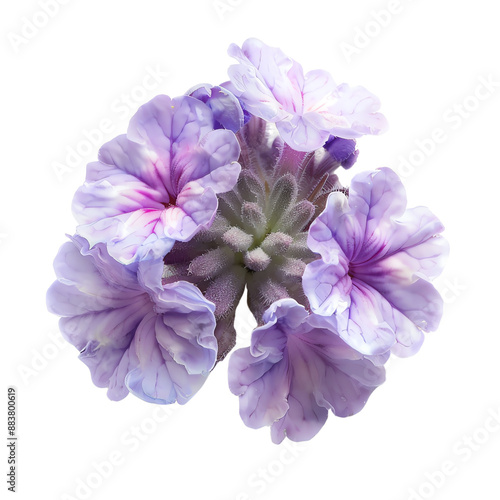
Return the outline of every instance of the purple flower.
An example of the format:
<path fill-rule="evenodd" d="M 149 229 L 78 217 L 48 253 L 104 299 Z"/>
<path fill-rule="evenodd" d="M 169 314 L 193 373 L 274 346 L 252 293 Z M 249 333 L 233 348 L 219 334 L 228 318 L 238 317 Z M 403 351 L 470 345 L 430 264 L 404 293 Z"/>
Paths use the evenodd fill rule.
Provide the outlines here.
<path fill-rule="evenodd" d="M 264 325 L 254 330 L 250 347 L 238 350 L 231 357 L 229 365 L 229 383 L 231 391 L 240 397 L 240 415 L 247 426 L 254 428 L 270 425 L 273 442 L 279 443 L 286 437 L 294 441 L 310 440 L 325 423 L 330 408 L 336 416 L 347 417 L 360 411 L 375 388 L 385 381 L 385 371 L 378 358 L 368 359 L 347 345 L 333 330 L 333 322 L 328 318 L 308 314 L 305 308 L 292 299 L 282 299 L 272 304 L 263 317 Z"/>
<path fill-rule="evenodd" d="M 83 238 L 77 236 L 61 247 L 54 264 L 58 280 L 50 288 L 47 295 L 48 310 L 61 317 L 60 328 L 65 338 L 81 351 L 80 358 L 90 369 L 93 382 L 99 387 L 107 387 L 109 399 L 121 400 L 130 392 L 146 401 L 163 404 L 187 402 L 201 387 L 215 363 L 217 352 L 217 341 L 214 335 L 215 326 L 214 305 L 205 299 L 201 293 L 193 284 L 183 281 L 165 285 L 151 281 L 150 267 L 159 263 L 142 262 L 138 274 L 110 257 L 104 244 L 97 244 L 91 249 Z"/>
<path fill-rule="evenodd" d="M 352 139 L 347 139 L 331 136 L 324 146 L 324 147 L 333 159 L 341 164 L 341 166 L 347 170 L 353 166 L 357 160 L 360 151 L 356 149 L 356 141 Z"/>
<path fill-rule="evenodd" d="M 354 138 L 366 134 L 379 134 L 387 128 L 386 119 L 378 111 L 381 103 L 375 96 L 362 87 L 351 88 L 346 84 L 336 85 L 330 74 L 322 70 L 309 71 L 305 76 L 301 65 L 285 55 L 280 49 L 267 46 L 259 40 L 253 38 L 245 41 L 241 49 L 235 44 L 231 44 L 228 53 L 239 62 L 229 68 L 230 83 L 228 87 L 242 102 L 244 106 L 250 113 L 276 125 L 283 140 L 297 151 L 311 151 L 322 146 L 331 134 L 343 138 Z"/>
<path fill-rule="evenodd" d="M 202 84 L 194 87 L 187 92 L 187 94 L 205 103 L 212 110 L 214 118 L 214 128 L 224 128 L 235 133 L 244 125 L 244 112 L 237 98 L 228 90 L 220 86 L 212 86 L 208 84 Z"/>
<path fill-rule="evenodd" d="M 214 130 L 214 117 L 210 107 L 197 99 L 187 96 L 172 99 L 161 94 L 141 107 L 131 120 L 127 135 L 121 135 L 104 145 L 99 152 L 99 161 L 88 165 L 86 183 L 77 191 L 72 208 L 79 224 L 77 233 L 87 239 L 91 246 L 104 242 L 110 255 L 124 264 L 164 256 L 176 241 L 189 241 L 201 228 L 210 226 L 217 209 L 217 193 L 227 192 L 235 185 L 241 168 L 237 161 L 241 149 L 234 134 L 228 130 Z"/>
<path fill-rule="evenodd" d="M 202 386 L 216 363 L 223 361 L 237 343 L 236 311 L 243 296 L 258 325 L 247 348 L 235 351 L 229 359 L 229 389 L 239 397 L 240 416 L 251 429 L 270 425 L 273 442 L 309 440 L 319 432 L 330 413 L 343 418 L 361 411 L 373 391 L 386 380 L 384 366 L 391 355 L 408 356 L 419 350 L 425 332 L 438 328 L 444 303 L 430 281 L 440 273 L 448 250 L 440 221 L 425 207 L 406 209 L 405 191 L 397 175 L 388 168 L 357 175 L 346 189 L 337 176 L 338 167 L 351 168 L 358 158 L 356 139 L 365 134 L 379 134 L 387 127 L 378 99 L 364 88 L 335 83 L 330 73 L 319 69 L 304 74 L 303 67 L 280 50 L 250 38 L 241 47 L 231 44 L 228 53 L 237 60 L 228 70 L 230 81 L 214 86 L 202 83 L 176 99 L 161 94 L 142 106 L 133 117 L 126 132 L 102 146 L 96 161 L 88 165 L 85 182 L 74 195 L 73 210 L 78 222 L 77 234 L 61 247 L 54 263 L 57 279 L 47 292 L 47 308 L 60 317 L 59 325 L 64 338 L 78 349 L 80 360 L 89 368 L 94 385 L 107 389 L 108 398 L 119 401 L 131 393 L 145 401 L 158 404 L 187 403 Z"/>
<path fill-rule="evenodd" d="M 438 234 L 444 230 L 443 225 L 427 208 L 421 207 L 406 210 L 406 197 L 404 187 L 396 174 L 387 167 L 373 172 L 364 172 L 354 177 L 347 197 L 343 192 L 334 192 L 329 195 L 326 208 L 310 227 L 308 239 L 309 249 L 320 254 L 321 258 L 307 265 L 302 280 L 303 286 L 313 312 L 326 316 L 337 315 L 340 336 L 351 346 L 364 354 L 380 354 L 390 349 L 399 356 L 408 356 L 417 352 L 423 341 L 423 332 L 437 329 L 442 313 L 442 298 L 429 281 L 441 273 L 448 250 L 447 242 Z"/>

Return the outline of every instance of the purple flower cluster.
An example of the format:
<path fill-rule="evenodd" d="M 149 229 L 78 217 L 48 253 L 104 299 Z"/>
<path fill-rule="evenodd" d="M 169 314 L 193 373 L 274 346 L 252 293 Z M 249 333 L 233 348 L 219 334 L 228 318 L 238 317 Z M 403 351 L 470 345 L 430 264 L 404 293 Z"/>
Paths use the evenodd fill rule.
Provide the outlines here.
<path fill-rule="evenodd" d="M 395 173 L 387 168 L 356 174 L 348 188 L 341 185 L 335 172 L 339 167 L 352 168 L 358 156 L 355 137 L 382 132 L 386 127 L 378 99 L 364 88 L 335 83 L 326 71 L 303 72 L 301 65 L 278 50 L 251 38 L 241 48 L 231 44 L 229 53 L 238 63 L 229 68 L 230 81 L 217 86 L 198 85 L 179 97 L 157 96 L 138 110 L 125 133 L 101 147 L 97 161 L 88 165 L 85 182 L 74 195 L 73 210 L 78 223 L 75 234 L 61 248 L 55 260 L 56 282 L 48 289 L 48 309 L 60 317 L 60 328 L 65 338 L 80 351 L 80 359 L 89 367 L 94 384 L 107 388 L 109 399 L 122 400 L 129 392 L 146 401 L 159 404 L 186 403 L 201 387 L 211 371 L 236 345 L 235 310 L 246 289 L 249 307 L 257 322 L 249 347 L 236 350 L 229 359 L 229 388 L 239 398 L 241 418 L 252 429 L 270 425 L 273 442 L 309 440 L 322 428 L 330 411 L 341 418 L 360 412 L 372 391 L 386 379 L 384 365 L 390 355 L 409 356 L 419 351 L 425 333 L 437 329 L 442 313 L 442 299 L 430 281 L 440 273 L 448 250 L 440 221 L 425 207 L 407 209 L 404 187 Z"/>

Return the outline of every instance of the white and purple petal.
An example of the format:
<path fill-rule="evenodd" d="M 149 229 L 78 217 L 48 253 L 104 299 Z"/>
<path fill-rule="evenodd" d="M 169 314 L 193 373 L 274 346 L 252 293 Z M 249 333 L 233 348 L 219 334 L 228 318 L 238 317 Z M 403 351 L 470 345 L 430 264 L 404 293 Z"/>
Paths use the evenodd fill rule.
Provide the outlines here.
<path fill-rule="evenodd" d="M 379 111 L 381 103 L 378 98 L 362 86 L 351 87 L 344 83 L 336 88 L 335 93 L 337 96 L 335 103 L 330 107 L 329 111 L 335 116 L 341 117 L 345 120 L 346 126 L 333 126 L 331 130 L 331 134 L 342 138 L 351 139 L 369 134 L 374 135 L 378 135 L 386 131 L 388 127 L 387 119 Z"/>
<path fill-rule="evenodd" d="M 117 137 L 101 148 L 98 161 L 88 165 L 86 182 L 76 193 L 73 204 L 73 211 L 79 224 L 76 232 L 88 240 L 91 247 L 99 243 L 104 243 L 112 257 L 124 264 L 163 257 L 177 241 L 188 241 L 202 228 L 210 225 L 217 208 L 217 194 L 233 189 L 240 171 L 238 160 L 240 149 L 234 133 L 228 130 L 213 130 L 214 120 L 212 109 L 199 100 L 187 95 L 172 99 L 161 94 L 141 107 L 131 120 L 127 135 Z"/>
<path fill-rule="evenodd" d="M 442 314 L 442 299 L 429 280 L 440 274 L 449 246 L 439 233 L 443 231 L 443 226 L 429 210 L 422 207 L 406 210 L 406 195 L 402 183 L 392 170 L 385 168 L 372 172 L 364 172 L 354 177 L 348 197 L 341 193 L 333 193 L 329 196 L 325 210 L 313 223 L 309 231 L 308 244 L 311 249 L 320 254 L 321 258 L 307 265 L 303 277 L 303 287 L 313 312 L 324 316 L 337 315 L 340 336 L 352 347 L 367 355 L 378 355 L 390 349 L 398 355 L 407 356 L 417 352 L 423 340 L 423 332 L 436 330 Z"/>
<path fill-rule="evenodd" d="M 214 334 L 215 328 L 214 305 L 205 299 L 199 290 L 192 283 L 179 282 L 165 285 L 159 295 L 153 298 L 156 305 L 154 315 L 144 318 L 138 328 L 130 347 L 137 360 L 137 366 L 127 375 L 126 384 L 130 391 L 142 399 L 161 404 L 169 404 L 176 401 L 184 405 L 199 389 L 205 381 L 217 358 L 217 341 Z"/>
<path fill-rule="evenodd" d="M 215 123 L 215 128 L 223 128 L 231 131 L 235 133 L 244 125 L 244 114 L 241 106 L 235 95 L 227 89 L 220 86 L 213 86 L 206 84 L 201 84 L 190 89 L 187 94 L 205 103 L 212 111 Z"/>
<path fill-rule="evenodd" d="M 256 116 L 276 124 L 280 135 L 287 144 L 297 151 L 312 151 L 324 145 L 331 134 L 344 138 L 352 138 L 367 134 L 378 134 L 386 129 L 386 120 L 378 111 L 380 104 L 377 98 L 362 87 L 351 88 L 345 84 L 337 86 L 330 74 L 322 70 L 309 71 L 305 76 L 301 65 L 284 54 L 280 49 L 267 46 L 259 40 L 253 38 L 245 41 L 241 48 L 233 44 L 229 47 L 228 54 L 237 60 L 238 64 L 232 65 L 228 72 L 231 82 L 230 89 L 240 100 L 247 111 Z"/>
<path fill-rule="evenodd" d="M 128 267 L 119 263 L 108 254 L 104 245 L 100 243 L 91 249 L 83 238 L 76 236 L 62 247 L 54 263 L 58 280 L 48 289 L 47 300 L 49 311 L 61 316 L 60 327 L 64 337 L 80 351 L 80 358 L 90 369 L 93 382 L 99 387 L 107 387 L 109 399 L 123 399 L 129 391 L 146 400 L 162 403 L 187 402 L 202 385 L 216 361 L 218 346 L 215 334 L 215 305 L 207 300 L 196 286 L 186 281 L 161 285 L 162 260 L 144 261 L 137 266 Z"/>
<path fill-rule="evenodd" d="M 61 316 L 59 325 L 64 338 L 81 352 L 80 359 L 90 368 L 93 382 L 100 387 L 107 387 L 111 380 L 117 390 L 108 394 L 113 399 L 127 396 L 123 391 L 124 376 L 117 377 L 123 370 L 122 356 L 125 356 L 136 329 L 146 314 L 152 310 L 152 303 L 148 295 L 131 277 L 131 273 L 124 268 L 121 272 L 117 268 L 122 265 L 109 257 L 103 257 L 105 250 L 101 248 L 91 253 L 83 245 L 83 239 L 77 237 L 62 246 L 55 260 L 55 268 L 58 279 L 49 289 L 47 295 L 47 305 L 50 312 Z M 103 261 L 115 269 L 102 272 Z M 117 284 L 116 278 L 121 274 L 124 280 Z"/>
<path fill-rule="evenodd" d="M 282 299 L 272 304 L 263 317 L 264 325 L 254 330 L 250 347 L 236 351 L 231 357 L 229 367 L 229 383 L 231 391 L 240 397 L 240 415 L 248 426 L 254 428 L 270 425 L 272 438 L 275 443 L 279 443 L 286 437 L 296 442 L 311 439 L 325 423 L 330 409 L 338 416 L 345 417 L 356 413 L 362 409 L 372 391 L 384 381 L 385 373 L 382 365 L 373 362 L 349 346 L 337 335 L 334 322 L 327 318 L 308 314 L 304 308 L 292 299 Z"/>

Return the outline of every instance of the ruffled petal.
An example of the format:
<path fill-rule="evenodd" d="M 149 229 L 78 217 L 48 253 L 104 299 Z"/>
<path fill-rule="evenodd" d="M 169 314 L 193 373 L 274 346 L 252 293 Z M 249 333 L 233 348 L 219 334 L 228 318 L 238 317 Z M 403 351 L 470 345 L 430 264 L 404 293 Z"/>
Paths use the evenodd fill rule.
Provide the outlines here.
<path fill-rule="evenodd" d="M 305 79 L 302 92 L 303 96 L 303 109 L 304 113 L 315 112 L 321 113 L 327 111 L 322 108 L 324 103 L 336 89 L 337 87 L 331 75 L 327 72 L 323 70 L 315 70 L 307 72 Z"/>
<path fill-rule="evenodd" d="M 165 176 L 165 167 L 168 163 L 168 157 L 161 159 L 155 150 L 146 147 L 142 144 L 134 141 L 127 135 L 120 135 L 105 144 L 99 149 L 98 162 L 91 163 L 87 166 L 86 181 L 91 182 L 107 181 L 116 188 L 120 188 L 120 195 L 124 189 L 124 185 L 131 182 L 129 190 L 125 192 L 138 191 L 138 195 L 151 198 L 152 207 L 157 206 L 154 202 L 161 203 L 168 194 Z M 144 198 L 139 198 L 140 201 L 147 202 Z"/>
<path fill-rule="evenodd" d="M 326 141 L 330 135 L 328 130 L 323 130 L 312 122 L 313 115 L 309 114 L 301 117 L 296 116 L 289 120 L 283 120 L 276 123 L 277 128 L 283 140 L 295 150 L 305 152 L 320 148 Z"/>
<path fill-rule="evenodd" d="M 360 226 L 364 228 L 364 233 L 361 239 L 362 245 L 358 245 L 357 253 L 350 259 L 355 263 L 362 263 L 380 256 L 385 252 L 394 231 L 394 221 L 403 216 L 406 208 L 406 194 L 403 184 L 395 172 L 388 168 L 382 168 L 374 171 L 362 172 L 353 178 L 349 191 L 349 206 L 352 214 L 359 222 Z"/>
<path fill-rule="evenodd" d="M 284 54 L 280 49 L 267 46 L 259 40 L 253 38 L 245 41 L 241 49 L 233 43 L 229 48 L 228 54 L 238 60 L 240 64 L 231 66 L 229 70 L 229 75 L 234 86 L 237 90 L 237 96 L 242 99 L 248 111 L 268 121 L 275 121 L 287 116 L 289 108 L 301 106 L 302 101 L 297 98 L 297 91 L 293 87 L 293 83 L 301 88 L 303 84 L 303 77 L 301 67 Z M 290 71 L 291 81 L 287 76 Z"/>
<path fill-rule="evenodd" d="M 137 298 L 144 294 L 137 285 L 124 283 L 118 286 L 107 280 L 95 265 L 92 258 L 81 254 L 79 246 L 74 242 L 68 242 L 62 245 L 54 261 L 54 266 L 58 280 L 49 289 L 47 295 L 47 306 L 50 312 L 63 317 L 72 317 L 112 309 L 126 308 L 131 304 L 137 303 Z"/>
<path fill-rule="evenodd" d="M 50 288 L 47 294 L 47 304 L 50 311 L 62 317 L 59 324 L 63 336 L 80 351 L 80 359 L 89 367 L 93 382 L 99 387 L 109 387 L 108 394 L 110 398 L 118 400 L 126 396 L 129 392 L 124 390 L 124 379 L 130 366 L 128 350 L 137 327 L 145 316 L 152 311 L 153 305 L 148 295 L 140 286 L 133 271 L 123 266 L 106 254 L 105 249 L 101 244 L 89 251 L 88 243 L 82 238 L 74 237 L 71 241 L 62 246 L 55 260 L 55 268 L 58 279 Z"/>
<path fill-rule="evenodd" d="M 325 316 L 338 315 L 339 334 L 349 345 L 367 355 L 379 355 L 390 349 L 399 355 L 407 356 L 416 352 L 422 343 L 422 331 L 431 331 L 437 329 L 442 313 L 442 298 L 428 281 L 441 273 L 448 251 L 448 244 L 439 234 L 443 229 L 442 223 L 425 207 L 406 210 L 406 192 L 397 175 L 390 169 L 384 168 L 373 172 L 364 172 L 354 177 L 347 196 L 339 192 L 330 193 L 324 212 L 310 225 L 308 247 L 322 256 L 307 266 L 303 275 L 303 288 L 313 312 Z"/>
<path fill-rule="evenodd" d="M 292 299 L 283 299 L 274 303 L 262 316 L 266 324 L 254 330 L 250 348 L 241 349 L 232 355 L 229 367 L 229 382 L 231 391 L 240 397 L 240 414 L 247 425 L 254 428 L 271 425 L 272 440 L 277 444 L 286 437 L 295 441 L 307 440 L 313 437 L 325 423 L 329 408 L 338 416 L 348 416 L 360 411 L 372 391 L 384 381 L 385 373 L 381 363 L 377 365 L 349 346 L 336 334 L 334 322 L 317 315 L 308 315 L 304 308 Z"/>
<path fill-rule="evenodd" d="M 283 140 L 295 150 L 305 152 L 314 150 L 322 146 L 331 134 L 345 138 L 351 138 L 370 133 L 377 134 L 383 131 L 386 126 L 385 118 L 378 112 L 380 104 L 377 98 L 361 87 L 350 88 L 346 84 L 337 87 L 330 74 L 322 70 L 311 71 L 304 76 L 302 66 L 287 56 L 278 48 L 270 47 L 255 38 L 244 41 L 241 49 L 233 43 L 227 52 L 240 63 L 232 66 L 228 70 L 231 83 L 230 88 L 241 101 L 246 110 L 252 114 L 276 125 Z"/>
<path fill-rule="evenodd" d="M 353 209 L 349 199 L 341 192 L 333 192 L 328 197 L 325 209 L 311 225 L 309 230 L 307 243 L 311 250 L 320 254 L 324 262 L 337 265 L 343 257 L 351 262 L 361 250 L 363 245 L 366 222 L 364 214 Z"/>
<path fill-rule="evenodd" d="M 208 374 L 215 364 L 218 347 L 214 333 L 215 327 L 215 305 L 206 299 L 198 288 L 192 284 L 184 281 L 179 281 L 175 283 L 164 285 L 159 294 L 151 296 L 156 305 L 155 309 L 162 319 L 161 332 L 157 331 L 157 339 L 159 343 L 172 357 L 174 361 L 183 365 L 190 374 Z"/>
<path fill-rule="evenodd" d="M 189 96 L 182 96 L 174 99 L 161 95 L 141 107 L 131 120 L 127 136 L 119 136 L 101 149 L 99 161 L 89 165 L 86 182 L 76 193 L 73 205 L 75 215 L 80 224 L 77 233 L 87 239 L 91 247 L 99 243 L 106 244 L 109 254 L 121 263 L 130 264 L 144 260 L 164 257 L 176 241 L 187 241 L 203 227 L 210 225 L 217 208 L 216 194 L 230 190 L 236 184 L 241 167 L 236 161 L 240 153 L 240 148 L 234 133 L 228 130 L 213 131 L 214 120 L 212 110 L 201 101 Z"/>
<path fill-rule="evenodd" d="M 380 100 L 365 88 L 360 86 L 352 87 L 346 84 L 340 84 L 335 91 L 338 97 L 334 105 L 330 108 L 330 112 L 337 116 L 342 116 L 349 125 L 346 127 L 332 127 L 331 134 L 340 137 L 350 139 L 356 138 L 366 134 L 377 135 L 386 131 L 388 127 L 387 119 L 382 114 L 378 112 L 380 108 Z"/>
<path fill-rule="evenodd" d="M 443 269 L 449 253 L 449 243 L 440 235 L 444 230 L 444 226 L 436 216 L 425 207 L 418 207 L 407 210 L 399 219 L 394 221 L 391 235 L 383 253 L 378 253 L 377 259 L 391 259 L 381 266 L 387 269 L 400 270 L 404 267 L 410 270 L 417 276 L 430 280 L 440 275 Z"/>
<path fill-rule="evenodd" d="M 259 428 L 263 426 L 270 426 L 275 421 L 284 416 L 289 407 L 287 400 L 289 389 L 289 383 L 287 375 L 288 362 L 276 363 L 272 362 L 265 353 L 258 357 L 252 355 L 249 348 L 236 350 L 231 356 L 229 363 L 229 387 L 233 394 L 240 396 L 240 415 L 245 424 L 251 428 Z"/>
<path fill-rule="evenodd" d="M 131 348 L 137 358 L 137 366 L 126 376 L 126 384 L 130 391 L 145 401 L 163 404 L 169 404 L 176 401 L 182 404 L 186 403 L 202 386 L 215 363 L 217 355 L 217 343 L 214 333 L 215 328 L 214 305 L 206 300 L 195 286 L 185 281 L 165 286 L 164 290 L 154 298 L 156 305 L 156 313 L 145 318 L 137 329 Z"/>
<path fill-rule="evenodd" d="M 349 307 L 338 315 L 338 328 L 339 336 L 349 345 L 364 355 L 378 355 L 388 351 L 395 344 L 395 333 L 392 321 L 392 306 L 383 296 L 371 287 L 357 278 L 353 278 L 350 293 L 350 302 Z"/>
<path fill-rule="evenodd" d="M 240 153 L 240 146 L 234 134 L 228 130 L 216 130 L 206 135 L 200 143 L 197 154 L 190 153 L 189 162 L 184 169 L 178 180 L 179 192 L 179 196 L 190 182 L 195 181 L 204 188 L 210 188 L 216 193 L 223 193 L 232 189 L 236 184 L 241 168 L 239 164 L 233 160 L 238 158 Z"/>
<path fill-rule="evenodd" d="M 162 213 L 164 227 L 166 227 L 169 238 L 180 241 L 188 241 L 202 227 L 209 227 L 215 215 L 217 209 L 218 203 L 217 197 L 211 188 L 203 188 L 198 182 L 194 181 L 187 184 L 179 196 L 175 207 L 170 207 Z"/>
<path fill-rule="evenodd" d="M 215 128 L 223 128 L 231 131 L 235 133 L 244 125 L 244 114 L 241 106 L 235 95 L 227 89 L 220 86 L 213 86 L 206 84 L 201 84 L 189 90 L 187 94 L 205 103 L 211 110 L 213 114 L 215 123 Z"/>
<path fill-rule="evenodd" d="M 329 316 L 337 312 L 341 313 L 349 306 L 351 301 L 350 297 L 352 286 L 351 278 L 348 275 L 348 263 L 344 257 L 336 265 L 328 264 L 321 259 L 314 261 L 306 266 L 302 279 L 304 291 L 308 298 L 312 309 L 315 313 L 325 316 Z"/>
<path fill-rule="evenodd" d="M 123 266 L 107 255 L 103 244 L 91 249 L 85 240 L 76 236 L 72 242 L 63 245 L 56 259 L 58 281 L 52 285 L 47 297 L 49 310 L 62 316 L 59 326 L 65 338 L 80 350 L 80 359 L 89 367 L 93 382 L 100 387 L 108 387 L 109 398 L 118 400 L 125 397 L 129 390 L 143 399 L 167 404 L 176 401 L 184 404 L 201 386 L 216 362 L 218 346 L 215 334 L 215 305 L 207 300 L 194 284 L 182 281 L 165 285 L 161 283 L 162 261 L 141 262 L 134 271 Z M 121 275 L 125 278 L 122 283 L 116 283 Z"/>
<path fill-rule="evenodd" d="M 152 312 L 143 319 L 137 329 L 131 346 L 131 350 L 136 358 L 136 365 L 132 370 L 128 372 L 125 378 L 125 383 L 129 391 L 138 397 L 148 402 L 162 404 L 169 404 L 174 403 L 177 399 L 177 395 L 174 383 L 168 369 L 168 361 L 172 361 L 166 353 L 167 360 L 163 357 L 164 352 L 160 347 L 156 339 L 156 324 L 159 319 L 155 313 Z"/>
<path fill-rule="evenodd" d="M 128 394 L 128 390 L 123 390 L 124 386 L 124 379 L 126 374 L 132 368 L 128 360 L 128 346 L 121 348 L 113 345 L 105 346 L 101 346 L 97 340 L 90 340 L 81 351 L 79 358 L 90 370 L 93 383 L 98 387 L 104 388 L 110 386 L 111 378 L 116 386 L 108 390 L 108 396 L 113 396 L 109 399 L 118 400 L 122 399 Z M 132 335 L 131 331 L 130 336 L 127 340 L 129 345 Z"/>
<path fill-rule="evenodd" d="M 197 147 L 202 138 L 213 129 L 214 122 L 212 112 L 209 107 L 197 99 L 187 96 L 183 96 L 172 99 L 165 95 L 159 95 L 141 107 L 131 119 L 127 133 L 129 139 L 145 146 L 157 156 L 162 166 L 162 180 L 167 190 L 171 195 L 177 196 L 178 180 L 189 160 L 189 152 Z"/>
<path fill-rule="evenodd" d="M 77 231 L 92 245 L 102 242 L 107 242 L 107 249 L 110 255 L 121 263 L 127 265 L 142 260 L 163 257 L 172 247 L 175 242 L 173 235 L 179 220 L 186 214 L 181 210 L 175 211 L 175 215 L 168 219 L 166 214 L 169 210 L 154 210 L 140 209 L 133 212 L 100 220 L 85 226 L 78 226 Z M 190 226 L 190 231 L 194 230 Z"/>

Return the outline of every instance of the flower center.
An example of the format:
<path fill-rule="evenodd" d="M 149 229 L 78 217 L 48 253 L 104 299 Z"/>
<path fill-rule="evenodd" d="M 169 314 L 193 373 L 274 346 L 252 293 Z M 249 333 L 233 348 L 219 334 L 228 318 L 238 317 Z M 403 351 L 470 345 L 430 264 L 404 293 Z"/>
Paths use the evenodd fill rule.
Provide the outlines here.
<path fill-rule="evenodd" d="M 323 209 L 329 192 L 340 188 L 336 176 L 330 173 L 339 163 L 332 163 L 329 156 L 319 159 L 312 154 L 299 153 L 281 145 L 278 151 L 262 137 L 253 137 L 266 132 L 258 129 L 260 124 L 249 122 L 238 135 L 242 151 L 239 161 L 243 168 L 237 184 L 232 191 L 219 195 L 219 205 L 216 217 L 209 229 L 203 230 L 188 242 L 177 242 L 164 259 L 164 283 L 182 279 L 194 283 L 216 307 L 217 329 L 216 333 L 219 343 L 219 359 L 234 346 L 235 337 L 233 325 L 235 310 L 246 287 L 248 291 L 248 306 L 260 325 L 263 312 L 276 300 L 290 297 L 308 308 L 308 303 L 302 288 L 302 277 L 306 264 L 319 257 L 307 247 L 307 233 L 310 223 Z M 259 150 L 255 144 L 265 144 Z"/>
<path fill-rule="evenodd" d="M 172 195 L 169 192 L 169 198 L 168 202 L 162 202 L 162 205 L 166 208 L 177 205 L 176 204 L 176 197 Z"/>

